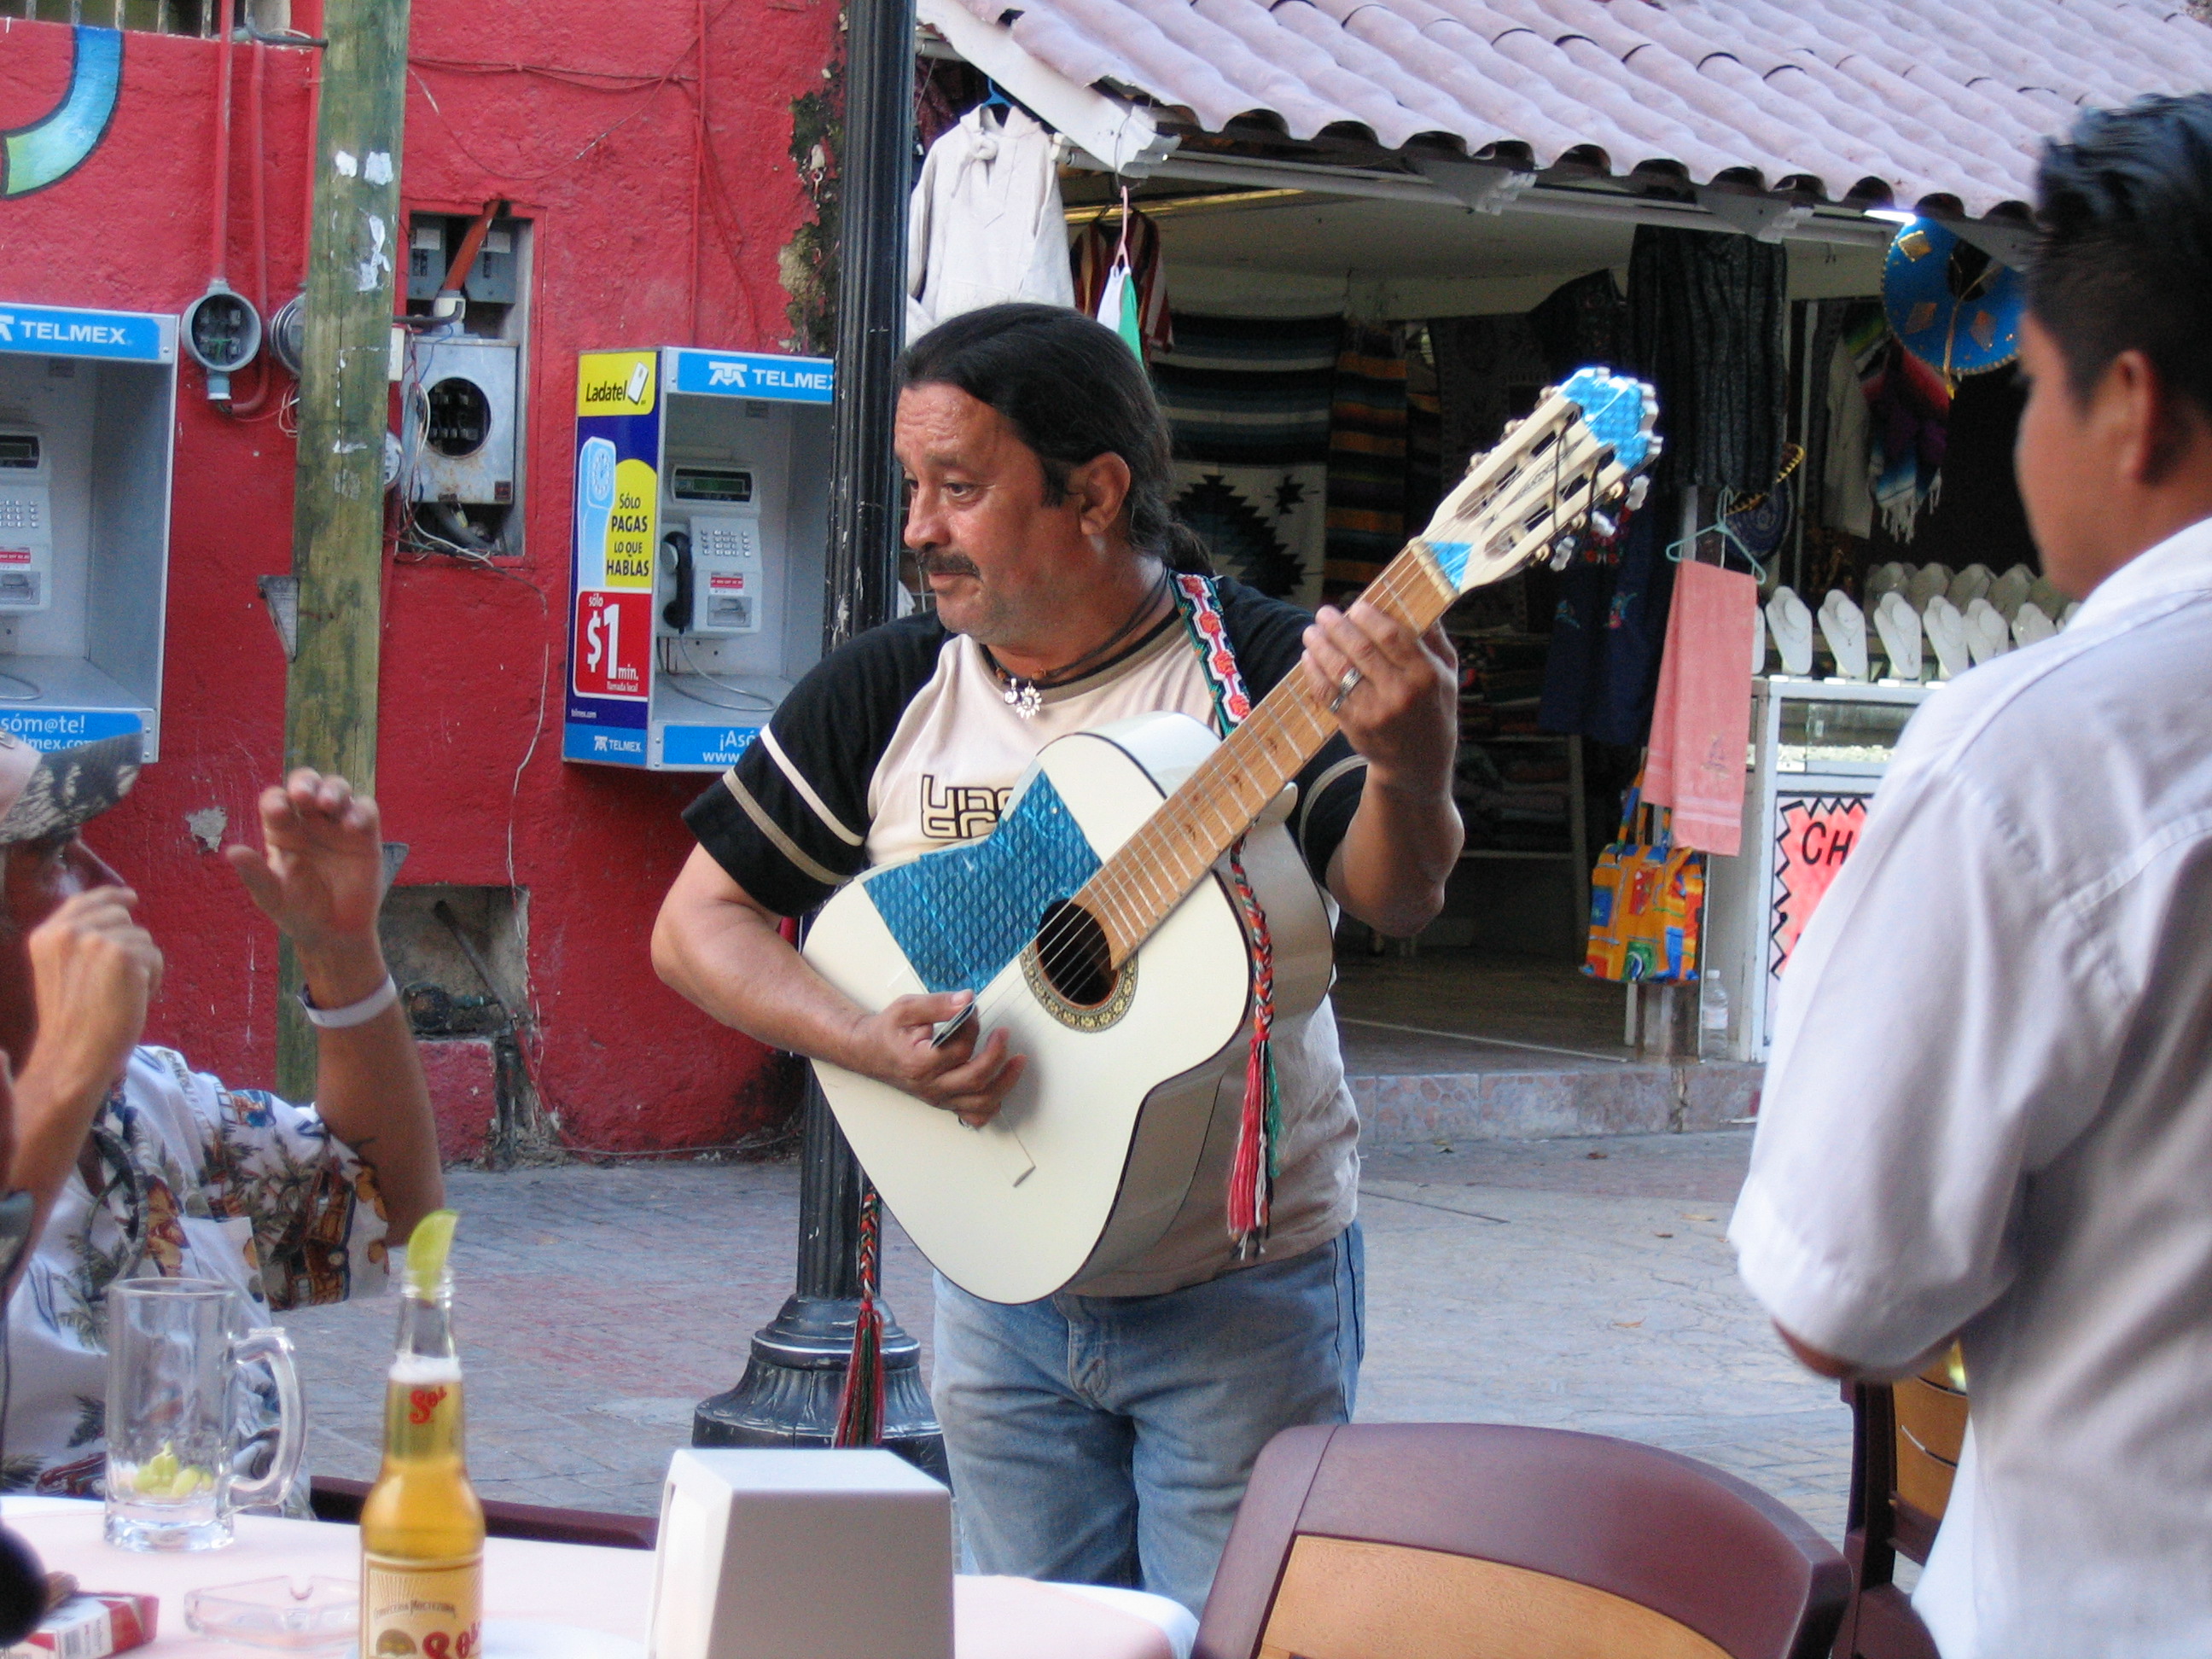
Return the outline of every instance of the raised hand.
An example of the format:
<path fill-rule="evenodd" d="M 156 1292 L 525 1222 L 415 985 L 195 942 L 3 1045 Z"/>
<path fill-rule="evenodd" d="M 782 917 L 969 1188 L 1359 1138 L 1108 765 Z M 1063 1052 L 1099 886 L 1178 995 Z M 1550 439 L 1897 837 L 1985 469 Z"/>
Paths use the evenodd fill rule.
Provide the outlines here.
<path fill-rule="evenodd" d="M 138 896 L 125 887 L 104 886 L 75 895 L 64 901 L 27 939 L 40 1025 L 29 1065 L 47 1086 L 32 1094 L 88 1118 L 118 1076 L 141 1031 L 162 974 L 162 954 L 131 914 Z M 78 1124 L 68 1139 L 82 1140 L 86 1124 Z"/>
<path fill-rule="evenodd" d="M 373 799 L 356 794 L 347 780 L 301 768 L 262 793 L 258 802 L 264 847 L 234 845 L 224 850 L 253 901 L 296 946 L 315 1002 L 325 1007 L 343 1006 L 373 993 L 382 981 L 385 971 L 374 931 L 384 887 L 380 812 Z"/>

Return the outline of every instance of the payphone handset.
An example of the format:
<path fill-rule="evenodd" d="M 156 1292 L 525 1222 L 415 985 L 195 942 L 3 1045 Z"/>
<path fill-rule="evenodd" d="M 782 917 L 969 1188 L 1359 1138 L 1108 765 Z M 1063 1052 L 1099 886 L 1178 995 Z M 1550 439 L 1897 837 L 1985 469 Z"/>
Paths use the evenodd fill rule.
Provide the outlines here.
<path fill-rule="evenodd" d="M 755 469 L 725 461 L 689 461 L 671 458 L 659 568 L 660 628 L 671 633 L 710 638 L 755 634 L 762 630 L 764 601 L 762 480 Z"/>
<path fill-rule="evenodd" d="M 45 435 L 38 428 L 19 424 L 0 425 L 0 613 L 42 611 L 51 604 L 52 547 L 52 462 Z"/>

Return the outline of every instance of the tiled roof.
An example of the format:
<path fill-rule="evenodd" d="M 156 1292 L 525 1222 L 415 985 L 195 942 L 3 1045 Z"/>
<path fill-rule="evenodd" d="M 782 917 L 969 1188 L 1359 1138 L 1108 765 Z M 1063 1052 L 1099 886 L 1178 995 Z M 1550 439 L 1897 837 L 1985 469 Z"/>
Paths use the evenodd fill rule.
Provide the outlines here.
<path fill-rule="evenodd" d="M 2212 87 L 2212 30 L 2179 0 L 960 0 L 981 21 L 1006 26 L 1026 52 L 1076 83 L 1145 95 L 1218 131 L 1241 116 L 1271 119 L 1298 140 L 1334 130 L 1395 149 L 1424 135 L 1462 143 L 1471 155 L 1495 144 L 1526 146 L 1541 169 L 1576 154 L 1617 176 L 1653 168 L 1703 185 L 1725 173 L 1770 188 L 1814 189 L 1825 200 L 1887 196 L 1901 206 L 1944 193 L 1977 218 L 2000 203 L 2031 200 L 2037 150 L 2081 107 Z"/>

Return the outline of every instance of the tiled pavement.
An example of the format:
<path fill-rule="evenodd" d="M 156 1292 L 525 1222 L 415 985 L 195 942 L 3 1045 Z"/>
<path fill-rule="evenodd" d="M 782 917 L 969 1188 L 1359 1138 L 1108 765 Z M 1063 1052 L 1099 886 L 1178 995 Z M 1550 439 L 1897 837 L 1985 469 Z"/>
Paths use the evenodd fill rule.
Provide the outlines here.
<path fill-rule="evenodd" d="M 1370 1158 L 1364 1188 L 1370 1310 L 1359 1415 L 1367 1419 L 1486 1419 L 1576 1427 L 1638 1437 L 1705 1458 L 1765 1486 L 1836 1536 L 1847 1487 L 1849 1418 L 1832 1386 L 1796 1370 L 1736 1281 L 1722 1233 L 1748 1149 L 1747 1132 L 1714 1133 L 1489 1144 Z M 791 1282 L 798 1172 L 784 1164 L 546 1169 L 450 1176 L 451 1198 L 464 1216 L 456 1255 L 459 1325 L 469 1374 L 472 1470 L 486 1496 L 638 1512 L 653 1509 L 668 1453 L 687 1439 L 691 1403 L 736 1380 L 750 1334 L 773 1315 Z M 374 1302 L 305 1312 L 290 1319 L 313 1409 L 314 1468 L 326 1474 L 373 1474 L 392 1304 Z M 891 1305 L 927 1344 L 927 1270 L 902 1237 L 887 1252 Z"/>

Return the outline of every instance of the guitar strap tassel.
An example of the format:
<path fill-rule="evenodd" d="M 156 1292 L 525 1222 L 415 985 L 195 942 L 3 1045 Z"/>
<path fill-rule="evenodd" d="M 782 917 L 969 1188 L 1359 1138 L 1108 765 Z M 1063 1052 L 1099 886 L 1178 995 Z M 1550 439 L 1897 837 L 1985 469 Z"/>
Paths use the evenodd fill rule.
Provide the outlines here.
<path fill-rule="evenodd" d="M 832 1445 L 842 1448 L 876 1446 L 881 1443 L 884 1389 L 880 1279 L 881 1200 L 872 1182 L 864 1182 L 860 1208 L 858 1249 L 859 1300 L 853 1341 L 839 1401 Z"/>
<path fill-rule="evenodd" d="M 1231 884 L 1250 946 L 1253 977 L 1254 1018 L 1246 1070 L 1244 1096 L 1229 1194 L 1227 1224 L 1241 1257 L 1258 1253 L 1264 1246 L 1271 1222 L 1273 1186 L 1277 1174 L 1281 1122 L 1279 1085 L 1271 1048 L 1274 1010 L 1272 942 L 1265 915 L 1243 866 L 1241 839 L 1228 856 Z"/>
<path fill-rule="evenodd" d="M 1250 950 L 1254 1012 L 1243 1106 L 1226 1203 L 1226 1225 L 1242 1259 L 1263 1250 L 1268 1231 L 1282 1127 L 1279 1085 L 1271 1047 L 1274 1011 L 1272 943 L 1266 916 L 1243 868 L 1242 838 L 1227 855 L 1231 884 Z M 1204 576 L 1183 572 L 1174 578 L 1177 599 L 1190 640 L 1200 656 L 1214 704 L 1217 723 L 1224 737 L 1251 713 L 1253 705 L 1234 656 L 1213 582 Z"/>

